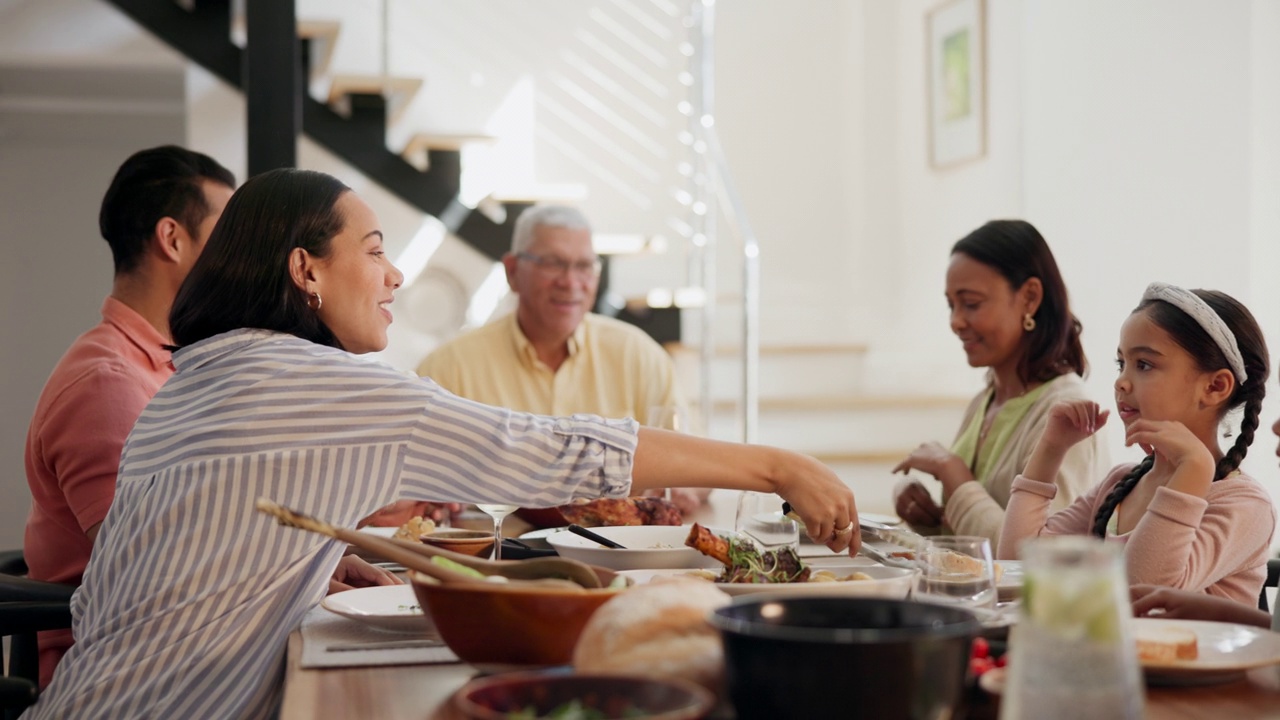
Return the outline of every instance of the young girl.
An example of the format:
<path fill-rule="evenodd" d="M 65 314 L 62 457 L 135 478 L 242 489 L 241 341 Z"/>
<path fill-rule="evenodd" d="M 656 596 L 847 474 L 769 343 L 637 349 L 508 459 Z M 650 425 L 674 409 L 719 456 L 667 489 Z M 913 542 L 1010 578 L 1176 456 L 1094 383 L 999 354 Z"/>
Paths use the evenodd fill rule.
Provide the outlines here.
<path fill-rule="evenodd" d="M 1014 559 L 1019 543 L 1028 537 L 1086 533 L 1124 543 L 1128 581 L 1200 591 L 1253 604 L 1264 582 L 1266 561 L 1276 518 L 1267 491 L 1238 470 L 1257 429 L 1270 363 L 1261 331 L 1249 311 L 1227 294 L 1155 283 L 1148 287 L 1139 305 L 1122 326 L 1117 356 L 1116 407 L 1126 430 L 1126 445 L 1138 444 L 1148 455 L 1139 464 L 1116 466 L 1104 481 L 1059 513 L 1047 515 L 1057 487 L 1039 479 L 1053 478 L 1066 451 L 1103 427 L 1110 413 L 1089 400 L 1057 404 L 1022 476 L 1014 481 L 997 556 Z M 1226 413 L 1242 406 L 1244 415 L 1235 442 L 1224 454 L 1218 446 L 1217 430 Z"/>

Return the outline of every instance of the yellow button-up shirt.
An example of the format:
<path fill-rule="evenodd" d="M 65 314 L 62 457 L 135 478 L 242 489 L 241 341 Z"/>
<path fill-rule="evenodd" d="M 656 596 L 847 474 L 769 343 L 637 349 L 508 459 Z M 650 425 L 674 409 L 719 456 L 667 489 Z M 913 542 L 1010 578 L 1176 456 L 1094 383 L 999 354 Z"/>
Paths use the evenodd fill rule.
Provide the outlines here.
<path fill-rule="evenodd" d="M 555 372 L 538 358 L 534 347 L 521 331 L 514 312 L 438 347 L 420 365 L 417 371 L 457 395 L 488 404 L 539 414 L 560 416 L 586 412 L 607 417 L 631 417 L 645 424 L 650 407 L 683 404 L 670 354 L 637 327 L 597 314 L 587 314 L 569 341 L 568 357 Z"/>

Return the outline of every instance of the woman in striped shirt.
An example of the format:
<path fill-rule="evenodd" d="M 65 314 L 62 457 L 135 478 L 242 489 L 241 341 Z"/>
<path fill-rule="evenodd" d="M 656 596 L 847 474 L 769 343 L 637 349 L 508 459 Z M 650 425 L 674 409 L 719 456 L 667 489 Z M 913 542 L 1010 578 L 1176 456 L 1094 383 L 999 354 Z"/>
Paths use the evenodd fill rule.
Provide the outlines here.
<path fill-rule="evenodd" d="M 770 448 L 716 442 L 587 415 L 555 418 L 513 412 L 460 399 L 427 380 L 357 356 L 386 347 L 391 300 L 403 277 L 386 259 L 376 216 L 360 198 L 333 177 L 309 171 L 277 170 L 252 178 L 235 193 L 175 302 L 170 318 L 176 372 L 142 413 L 123 450 L 116 496 L 72 605 L 76 643 L 62 661 L 50 686 L 26 717 L 271 717 L 280 703 L 287 636 L 321 598 L 345 548 L 342 543 L 281 527 L 254 510 L 255 498 L 264 497 L 346 527 L 396 499 L 554 506 L 579 498 L 622 497 L 665 485 L 734 488 L 778 493 L 799 511 L 813 537 L 837 551 L 857 551 L 856 510 L 851 491 L 824 466 L 805 456 Z"/>

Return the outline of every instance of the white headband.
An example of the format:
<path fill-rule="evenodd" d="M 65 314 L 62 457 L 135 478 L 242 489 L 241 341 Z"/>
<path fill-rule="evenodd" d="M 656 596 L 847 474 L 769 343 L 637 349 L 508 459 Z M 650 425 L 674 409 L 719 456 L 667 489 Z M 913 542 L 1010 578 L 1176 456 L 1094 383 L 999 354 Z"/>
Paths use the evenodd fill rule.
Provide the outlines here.
<path fill-rule="evenodd" d="M 1243 385 L 1248 378 L 1236 338 L 1224 321 L 1203 299 L 1188 290 L 1165 283 L 1156 282 L 1149 285 L 1143 295 L 1143 300 L 1162 300 L 1180 309 L 1194 320 L 1207 332 L 1224 354 L 1238 382 Z"/>

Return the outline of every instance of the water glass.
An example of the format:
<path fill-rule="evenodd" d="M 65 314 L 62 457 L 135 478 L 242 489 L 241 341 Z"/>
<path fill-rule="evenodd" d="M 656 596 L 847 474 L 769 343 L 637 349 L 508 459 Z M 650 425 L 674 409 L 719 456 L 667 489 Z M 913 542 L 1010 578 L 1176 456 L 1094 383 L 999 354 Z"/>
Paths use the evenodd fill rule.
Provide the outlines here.
<path fill-rule="evenodd" d="M 926 538 L 924 546 L 916 555 L 920 572 L 916 578 L 915 598 L 920 601 L 971 608 L 995 609 L 997 594 L 990 541 L 986 537 L 968 536 L 939 536 Z"/>
<path fill-rule="evenodd" d="M 783 500 L 778 495 L 747 491 L 742 491 L 739 496 L 735 518 L 735 531 L 751 540 L 761 551 L 787 549 L 798 550 L 799 534 L 798 523 L 782 513 Z"/>
<path fill-rule="evenodd" d="M 1130 625 L 1131 610 L 1121 545 L 1085 536 L 1064 536 L 1031 540 L 1022 546 L 1024 583 L 1019 622 L 1010 633 L 1009 675 L 1001 705 L 1001 719 L 1033 717 L 1049 720 L 1116 718 L 1135 720 L 1144 716 L 1144 689 Z"/>

